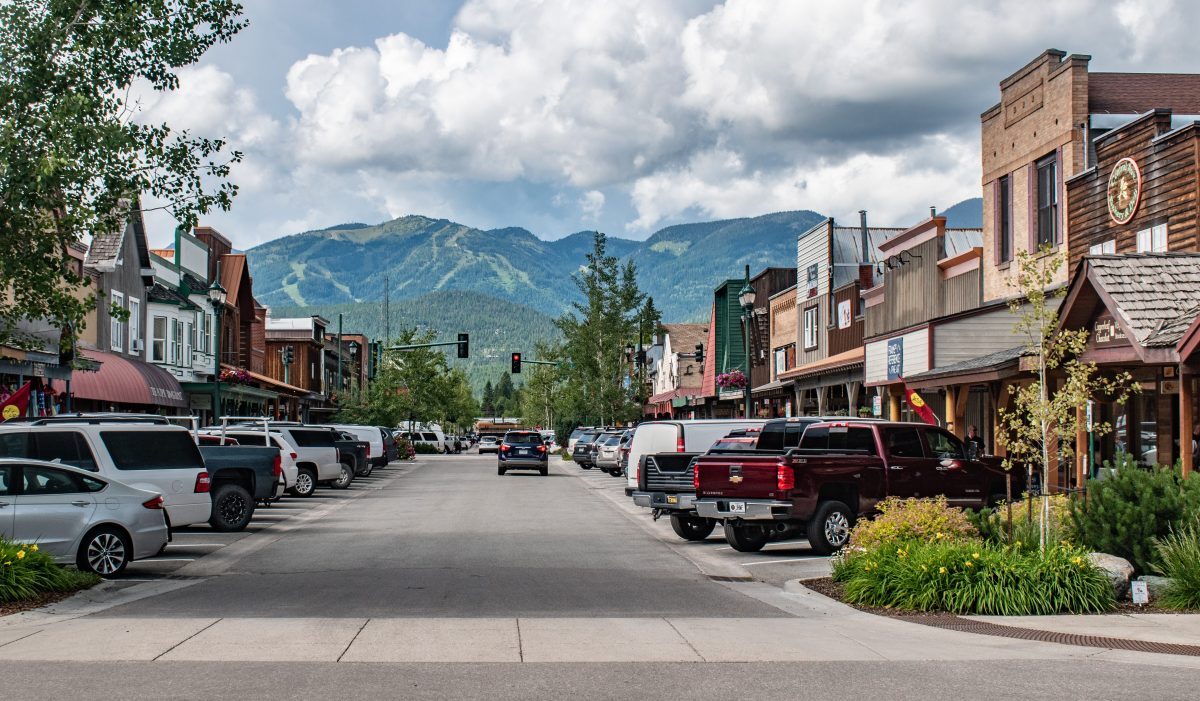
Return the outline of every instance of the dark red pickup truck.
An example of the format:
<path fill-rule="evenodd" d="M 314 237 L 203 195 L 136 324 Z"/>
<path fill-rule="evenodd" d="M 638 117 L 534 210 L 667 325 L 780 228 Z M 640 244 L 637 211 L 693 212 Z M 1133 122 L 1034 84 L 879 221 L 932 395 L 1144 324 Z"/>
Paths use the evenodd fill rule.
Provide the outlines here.
<path fill-rule="evenodd" d="M 978 508 L 1004 499 L 1007 479 L 998 459 L 969 460 L 961 440 L 941 428 L 923 424 L 849 420 L 808 425 L 797 450 L 705 454 L 694 459 L 695 509 L 699 517 L 722 520 L 727 541 L 734 549 L 745 552 L 759 551 L 770 540 L 806 536 L 814 552 L 827 555 L 845 546 L 855 519 L 872 513 L 877 503 L 888 496 L 921 497 L 944 495 L 953 506 Z"/>

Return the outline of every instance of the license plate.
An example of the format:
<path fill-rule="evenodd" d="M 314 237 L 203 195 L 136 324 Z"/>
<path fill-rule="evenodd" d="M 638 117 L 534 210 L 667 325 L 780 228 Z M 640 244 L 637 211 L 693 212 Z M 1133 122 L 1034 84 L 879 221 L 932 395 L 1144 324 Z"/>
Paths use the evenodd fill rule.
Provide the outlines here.
<path fill-rule="evenodd" d="M 669 504 L 678 504 L 678 497 L 675 495 L 668 495 L 666 498 L 666 502 Z"/>
<path fill-rule="evenodd" d="M 729 512 L 736 514 L 744 514 L 746 511 L 746 506 L 744 502 L 729 502 Z"/>
<path fill-rule="evenodd" d="M 530 451 L 524 450 L 518 450 L 517 453 L 519 455 L 528 455 Z"/>

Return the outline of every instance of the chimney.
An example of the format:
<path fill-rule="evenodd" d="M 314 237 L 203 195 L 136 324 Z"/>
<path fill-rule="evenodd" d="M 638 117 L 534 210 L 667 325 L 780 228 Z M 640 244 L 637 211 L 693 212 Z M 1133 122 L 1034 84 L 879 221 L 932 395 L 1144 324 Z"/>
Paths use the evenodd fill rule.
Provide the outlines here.
<path fill-rule="evenodd" d="M 860 218 L 861 244 L 862 262 L 866 264 L 870 263 L 869 239 L 867 221 L 867 210 L 859 210 Z"/>
<path fill-rule="evenodd" d="M 930 217 L 931 219 L 936 217 L 937 215 L 937 211 L 935 206 L 930 206 Z"/>

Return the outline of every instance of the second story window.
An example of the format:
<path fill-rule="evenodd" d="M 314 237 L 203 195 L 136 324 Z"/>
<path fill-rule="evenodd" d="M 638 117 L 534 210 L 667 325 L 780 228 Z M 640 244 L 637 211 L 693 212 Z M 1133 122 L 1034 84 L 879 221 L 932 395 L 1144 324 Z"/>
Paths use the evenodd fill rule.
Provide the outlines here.
<path fill-rule="evenodd" d="M 125 298 L 123 293 L 112 290 L 111 295 L 110 326 L 110 345 L 112 350 L 121 351 L 124 349 L 124 340 L 125 322 L 118 316 L 112 313 L 119 309 L 125 309 Z"/>
<path fill-rule="evenodd" d="M 1039 247 L 1043 245 L 1055 245 L 1059 242 L 1058 219 L 1058 167 L 1056 154 L 1051 154 L 1038 161 L 1036 165 L 1037 191 L 1037 243 Z"/>
<path fill-rule="evenodd" d="M 813 306 L 805 309 L 803 318 L 804 346 L 805 350 L 811 350 L 816 348 L 818 344 L 819 307 Z"/>
<path fill-rule="evenodd" d="M 1137 253 L 1156 252 L 1165 252 L 1168 250 L 1167 237 L 1167 224 L 1160 224 L 1148 229 L 1137 231 Z"/>
<path fill-rule="evenodd" d="M 167 327 L 167 318 L 162 316 L 154 316 L 152 323 L 152 338 L 150 346 L 151 356 L 151 361 L 158 363 L 166 363 Z"/>
<path fill-rule="evenodd" d="M 141 324 L 142 320 L 140 300 L 131 296 L 128 300 L 128 305 L 129 317 L 128 321 L 129 339 L 129 352 L 140 355 L 144 349 L 137 344 L 143 343 Z"/>
<path fill-rule="evenodd" d="M 1011 213 L 1012 197 L 1011 180 L 1009 176 L 1003 176 L 999 181 L 997 208 L 999 214 L 998 218 L 999 228 L 997 234 L 999 238 L 999 262 L 1003 263 L 1011 261 L 1013 256 L 1013 237 Z"/>
<path fill-rule="evenodd" d="M 1111 255 L 1115 254 L 1115 239 L 1109 239 L 1109 240 L 1094 244 L 1089 247 L 1089 255 Z"/>

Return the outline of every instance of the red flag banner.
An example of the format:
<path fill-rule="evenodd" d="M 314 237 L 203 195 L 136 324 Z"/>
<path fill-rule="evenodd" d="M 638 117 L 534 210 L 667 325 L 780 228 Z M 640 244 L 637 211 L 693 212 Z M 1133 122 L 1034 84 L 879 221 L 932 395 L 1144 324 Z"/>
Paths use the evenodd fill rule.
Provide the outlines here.
<path fill-rule="evenodd" d="M 0 422 L 27 415 L 32 383 L 27 381 L 23 386 L 7 398 L 0 402 Z"/>
<path fill-rule="evenodd" d="M 904 389 L 907 402 L 911 409 L 926 423 L 933 425 L 939 425 L 939 421 L 932 410 L 918 393 L 904 385 Z"/>

